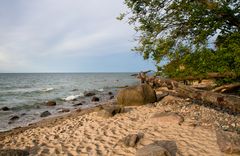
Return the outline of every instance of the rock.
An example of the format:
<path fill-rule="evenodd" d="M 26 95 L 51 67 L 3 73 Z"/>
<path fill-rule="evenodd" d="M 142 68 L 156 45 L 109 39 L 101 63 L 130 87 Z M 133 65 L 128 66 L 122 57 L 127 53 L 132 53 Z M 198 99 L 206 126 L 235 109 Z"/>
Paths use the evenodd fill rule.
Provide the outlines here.
<path fill-rule="evenodd" d="M 48 106 L 56 106 L 56 101 L 49 101 L 45 104 Z"/>
<path fill-rule="evenodd" d="M 15 149 L 1 149 L 0 152 L 0 156 L 28 156 L 29 154 L 29 152 L 25 150 Z"/>
<path fill-rule="evenodd" d="M 154 143 L 147 145 L 140 149 L 137 149 L 136 154 L 136 156 L 171 156 L 171 155 L 168 150 L 160 145 L 156 144 L 157 143 Z"/>
<path fill-rule="evenodd" d="M 137 134 L 130 134 L 124 138 L 122 140 L 125 146 L 130 147 L 135 147 L 140 141 L 143 137 L 145 135 L 143 133 L 139 133 Z"/>
<path fill-rule="evenodd" d="M 216 134 L 217 138 L 217 142 L 221 151 L 225 153 L 232 154 L 240 154 L 240 135 L 236 133 L 224 131 L 217 131 Z"/>
<path fill-rule="evenodd" d="M 99 98 L 94 96 L 91 101 L 93 102 L 97 102 L 101 100 Z"/>
<path fill-rule="evenodd" d="M 72 105 L 76 107 L 77 106 L 84 105 L 81 103 L 75 103 L 77 104 Z"/>
<path fill-rule="evenodd" d="M 139 105 L 143 105 L 149 103 L 153 103 L 157 100 L 155 91 L 149 85 L 145 84 L 141 84 L 141 85 L 134 86 L 125 88 L 119 91 L 117 95 L 117 102 L 119 105 L 130 106 Z"/>
<path fill-rule="evenodd" d="M 48 111 L 45 111 L 41 113 L 40 117 L 46 117 L 51 115 L 52 114 Z"/>
<path fill-rule="evenodd" d="M 149 121 L 155 124 L 162 123 L 167 124 L 165 123 L 174 124 L 178 124 L 180 125 L 184 122 L 184 118 L 176 113 L 172 112 L 156 112 L 158 113 L 154 113 L 149 120 L 151 120 Z"/>
<path fill-rule="evenodd" d="M 2 107 L 1 110 L 4 111 L 9 111 L 11 109 L 9 108 L 5 106 L 6 107 Z"/>
<path fill-rule="evenodd" d="M 84 96 L 87 97 L 93 96 L 96 95 L 94 92 L 84 92 Z"/>
<path fill-rule="evenodd" d="M 164 93 L 160 94 L 157 94 L 157 101 L 159 101 L 163 99 L 165 97 L 169 95 L 169 93 Z"/>
<path fill-rule="evenodd" d="M 59 112 L 58 110 L 59 113 L 70 112 L 70 109 L 64 108 L 62 108 Z"/>
<path fill-rule="evenodd" d="M 115 98 L 114 97 L 113 95 L 111 96 L 110 96 L 109 100 L 110 98 L 110 100 Z"/>
<path fill-rule="evenodd" d="M 19 119 L 19 116 L 15 115 L 16 116 L 12 116 L 10 119 L 10 121 L 14 121 Z"/>
<path fill-rule="evenodd" d="M 123 108 L 119 106 L 109 106 L 107 107 L 103 107 L 102 110 L 101 109 L 98 113 L 99 116 L 106 118 L 112 117 L 117 114 L 119 113 L 123 113 L 124 112 L 124 108 Z"/>

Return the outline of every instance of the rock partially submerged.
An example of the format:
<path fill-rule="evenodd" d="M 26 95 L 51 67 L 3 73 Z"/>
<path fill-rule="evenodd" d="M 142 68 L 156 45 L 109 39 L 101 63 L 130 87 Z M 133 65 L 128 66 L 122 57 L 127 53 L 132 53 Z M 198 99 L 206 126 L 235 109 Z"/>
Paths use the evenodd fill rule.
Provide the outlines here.
<path fill-rule="evenodd" d="M 94 92 L 84 92 L 84 96 L 87 97 L 93 96 L 97 94 Z"/>
<path fill-rule="evenodd" d="M 101 100 L 99 99 L 101 98 L 97 97 L 94 96 L 91 101 L 94 102 L 99 102 Z"/>
<path fill-rule="evenodd" d="M 41 113 L 40 117 L 46 117 L 51 115 L 52 114 L 48 111 L 45 111 Z"/>
<path fill-rule="evenodd" d="M 15 149 L 1 149 L 0 152 L 0 156 L 28 156 L 29 154 L 29 152 L 25 150 Z"/>
<path fill-rule="evenodd" d="M 155 91 L 152 89 L 150 85 L 146 84 L 143 84 L 135 86 L 125 88 L 119 91 L 117 95 L 117 103 L 120 105 L 129 106 L 140 105 L 144 105 L 144 104 L 156 102 L 156 100 L 157 100 Z"/>
<path fill-rule="evenodd" d="M 62 108 L 57 112 L 61 113 L 70 112 L 70 109 L 64 108 Z"/>
<path fill-rule="evenodd" d="M 11 108 L 5 106 L 0 109 L 3 111 L 9 111 L 10 109 Z"/>
<path fill-rule="evenodd" d="M 47 106 L 56 106 L 56 101 L 51 100 L 47 102 L 46 105 Z"/>
<path fill-rule="evenodd" d="M 12 118 L 11 116 L 10 121 L 14 121 L 19 119 L 20 117 L 16 115 L 12 116 Z"/>

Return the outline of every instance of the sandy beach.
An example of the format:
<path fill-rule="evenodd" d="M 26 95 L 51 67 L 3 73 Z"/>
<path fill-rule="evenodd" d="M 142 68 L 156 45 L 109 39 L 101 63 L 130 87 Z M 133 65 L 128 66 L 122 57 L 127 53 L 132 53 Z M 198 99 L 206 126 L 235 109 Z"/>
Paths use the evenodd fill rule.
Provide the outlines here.
<path fill-rule="evenodd" d="M 47 119 L 38 123 L 29 126 L 24 128 L 20 128 L 7 132 L 0 133 L 0 149 L 21 149 L 29 151 L 30 155 L 70 155 L 93 156 L 112 156 L 116 155 L 129 156 L 135 155 L 137 150 L 153 142 L 157 141 L 169 150 L 171 155 L 184 156 L 197 156 L 201 155 L 212 156 L 228 155 L 221 152 L 217 142 L 216 132 L 218 128 L 214 125 L 209 117 L 208 122 L 204 122 L 206 117 L 204 113 L 198 119 L 194 119 L 192 115 L 198 111 L 192 112 L 192 109 L 199 109 L 199 112 L 204 112 L 207 114 L 214 113 L 225 115 L 224 112 L 219 112 L 213 109 L 193 104 L 187 99 L 183 99 L 171 96 L 167 96 L 160 101 L 153 104 L 139 106 L 130 106 L 124 108 L 124 113 L 119 113 L 112 117 L 106 118 L 101 115 L 101 107 L 97 107 L 81 111 L 79 110 L 61 117 Z M 124 138 L 131 134 L 143 134 L 142 139 L 133 147 L 129 147 L 124 144 Z M 233 119 L 238 128 L 240 121 L 240 116 L 233 116 L 229 115 L 229 119 Z M 170 115 L 161 117 L 160 113 L 170 113 Z M 201 124 L 196 123 L 201 122 Z"/>

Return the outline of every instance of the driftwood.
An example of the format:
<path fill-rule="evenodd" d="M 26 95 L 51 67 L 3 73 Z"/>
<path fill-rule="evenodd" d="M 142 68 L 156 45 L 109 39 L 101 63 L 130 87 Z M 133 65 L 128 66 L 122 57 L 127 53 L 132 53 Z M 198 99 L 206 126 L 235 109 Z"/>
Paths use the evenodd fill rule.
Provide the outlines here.
<path fill-rule="evenodd" d="M 218 87 L 212 90 L 214 92 L 218 92 L 222 93 L 234 90 L 235 89 L 240 88 L 240 83 L 232 83 L 234 84 L 229 84 Z"/>
<path fill-rule="evenodd" d="M 151 77 L 149 78 L 148 76 L 147 80 L 145 80 L 148 84 L 153 85 L 158 87 L 162 87 L 163 86 L 168 88 L 169 89 L 173 89 L 181 96 L 188 97 L 193 99 L 200 100 L 204 102 L 211 103 L 216 106 L 229 109 L 230 110 L 233 112 L 235 112 L 240 113 L 240 97 L 236 96 L 223 94 L 210 91 L 201 90 L 190 87 L 173 80 L 167 79 L 155 78 Z M 152 81 L 147 81 L 150 80 Z"/>

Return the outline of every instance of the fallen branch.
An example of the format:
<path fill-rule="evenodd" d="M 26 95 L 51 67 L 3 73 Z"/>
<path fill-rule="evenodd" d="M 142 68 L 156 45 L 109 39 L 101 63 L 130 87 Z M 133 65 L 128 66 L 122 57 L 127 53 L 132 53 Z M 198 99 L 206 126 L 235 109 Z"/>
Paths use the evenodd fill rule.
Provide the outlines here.
<path fill-rule="evenodd" d="M 162 79 L 156 78 L 153 83 L 157 83 L 158 87 L 159 86 L 165 85 L 163 86 L 170 88 L 168 89 L 173 89 L 181 96 L 189 97 L 190 98 L 200 100 L 209 103 L 211 103 L 219 107 L 226 108 L 232 111 L 232 112 L 236 112 L 240 113 L 240 97 L 231 95 L 227 95 L 210 91 L 199 90 L 182 84 L 177 82 L 177 81 L 166 79 Z"/>
<path fill-rule="evenodd" d="M 240 83 L 232 83 L 234 84 L 229 84 L 218 87 L 212 90 L 214 92 L 218 92 L 222 93 L 234 90 L 235 89 L 240 88 Z"/>

